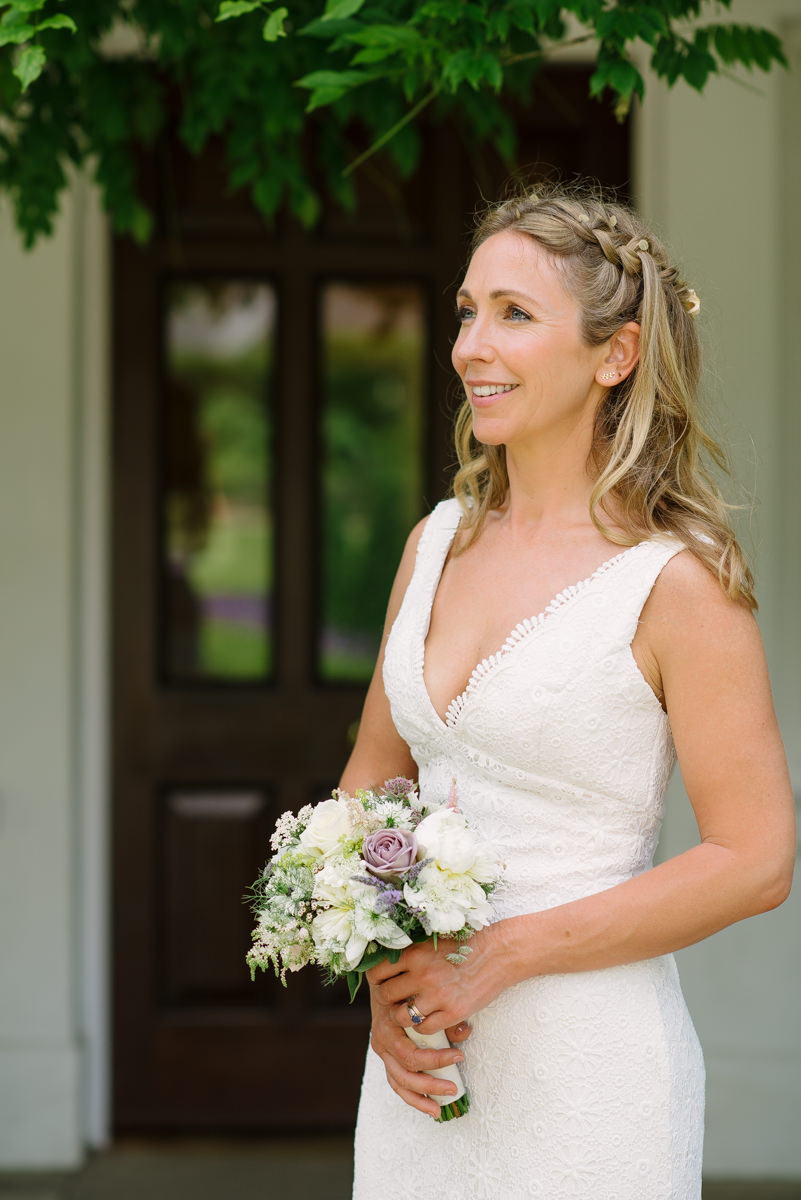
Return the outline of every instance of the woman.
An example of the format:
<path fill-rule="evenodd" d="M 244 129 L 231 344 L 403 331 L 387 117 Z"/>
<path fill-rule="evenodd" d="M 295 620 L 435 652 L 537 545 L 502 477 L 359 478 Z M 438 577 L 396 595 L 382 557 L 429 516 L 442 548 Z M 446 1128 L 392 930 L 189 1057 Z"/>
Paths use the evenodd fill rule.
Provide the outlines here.
<path fill-rule="evenodd" d="M 390 601 L 386 640 L 342 786 L 348 791 L 398 774 L 417 775 L 427 802 L 445 802 L 454 780 L 467 819 L 500 850 L 506 869 L 493 924 L 475 935 L 465 964 L 448 963 L 449 943 L 415 945 L 369 972 L 374 1020 L 357 1133 L 355 1198 L 371 1200 L 390 1189 L 395 1198 L 695 1200 L 700 1196 L 704 1066 L 670 953 L 736 921 L 780 904 L 790 889 L 794 843 L 790 788 L 753 608 L 752 581 L 716 490 L 699 463 L 699 450 L 720 454 L 699 426 L 695 405 L 701 359 L 694 319 L 699 305 L 657 240 L 632 213 L 593 194 L 552 189 L 499 204 L 481 219 L 460 297 L 453 362 L 467 395 L 456 424 L 460 464 L 453 492 L 409 538 Z M 676 751 L 701 834 L 698 846 L 653 868 L 663 796 Z M 426 1071 L 460 1061 L 472 1107 L 466 1116 L 442 1126 L 430 1095 L 450 1090 Z M 422 1013 L 422 1034 L 445 1029 L 456 1046 L 443 1051 L 417 1050 L 403 1031 Z"/>

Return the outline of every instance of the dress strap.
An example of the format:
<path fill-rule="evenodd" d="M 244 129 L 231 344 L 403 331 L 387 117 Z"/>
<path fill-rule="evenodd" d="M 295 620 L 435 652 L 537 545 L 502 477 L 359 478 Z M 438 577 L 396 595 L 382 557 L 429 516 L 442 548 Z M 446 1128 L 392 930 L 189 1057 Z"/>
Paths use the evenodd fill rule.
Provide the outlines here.
<path fill-rule="evenodd" d="M 661 572 L 670 560 L 685 548 L 680 539 L 668 534 L 661 534 L 639 544 L 623 561 L 622 569 L 610 575 L 606 597 L 618 616 L 615 623 L 622 631 L 626 641 L 630 643 L 634 637 L 646 602 Z"/>
<path fill-rule="evenodd" d="M 439 502 L 432 511 L 427 519 L 417 547 L 417 562 L 423 571 L 426 564 L 438 564 L 441 569 L 443 559 L 459 525 L 462 514 L 461 506 L 456 498 L 449 498 Z"/>

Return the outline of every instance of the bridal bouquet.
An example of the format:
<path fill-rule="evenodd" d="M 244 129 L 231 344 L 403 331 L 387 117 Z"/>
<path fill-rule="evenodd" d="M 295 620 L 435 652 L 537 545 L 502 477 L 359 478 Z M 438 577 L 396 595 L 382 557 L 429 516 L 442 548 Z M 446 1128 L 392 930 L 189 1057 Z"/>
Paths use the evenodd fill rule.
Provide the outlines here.
<path fill-rule="evenodd" d="M 406 945 L 443 935 L 456 941 L 457 949 L 448 959 L 461 963 L 470 949 L 466 943 L 476 930 L 488 924 L 493 914 L 488 900 L 500 877 L 500 865 L 459 811 L 454 785 L 447 804 L 433 809 L 421 802 L 415 783 L 401 777 L 387 781 L 382 788 L 357 791 L 354 797 L 339 790 L 323 802 L 281 815 L 271 838 L 272 856 L 251 890 L 257 922 L 247 959 L 253 979 L 256 969 L 272 967 L 285 985 L 287 973 L 312 963 L 324 968 L 331 979 L 345 974 L 352 999 L 365 971 L 387 957 L 395 963 Z M 441 1121 L 467 1112 L 468 1101 L 455 1066 L 430 1072 L 458 1084 L 461 1095 L 433 1097 L 441 1106 Z M 429 1036 L 406 1030 L 417 1045 L 443 1049 L 449 1044 L 443 1031 Z"/>

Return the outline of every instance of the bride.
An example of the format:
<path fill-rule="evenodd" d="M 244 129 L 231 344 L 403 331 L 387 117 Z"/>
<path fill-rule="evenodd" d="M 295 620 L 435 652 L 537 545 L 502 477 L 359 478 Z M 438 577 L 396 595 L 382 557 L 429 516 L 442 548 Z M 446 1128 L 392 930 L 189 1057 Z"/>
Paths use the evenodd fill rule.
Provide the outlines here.
<path fill-rule="evenodd" d="M 453 965 L 448 942 L 417 944 L 369 972 L 373 1022 L 357 1130 L 354 1198 L 425 1198 L 588 1200 L 699 1200 L 701 1184 L 703 1061 L 670 953 L 785 900 L 795 852 L 791 793 L 757 626 L 751 576 L 699 454 L 720 455 L 699 424 L 696 401 L 701 359 L 695 320 L 700 305 L 656 238 L 632 212 L 587 190 L 549 189 L 498 204 L 481 218 L 458 304 L 453 362 L 466 396 L 457 420 L 458 471 L 453 492 L 410 536 L 390 599 L 385 640 L 342 787 L 349 791 L 398 775 L 417 776 L 427 803 L 445 802 L 455 780 L 461 806 L 473 826 L 499 849 L 506 868 L 494 923 L 474 936 L 466 963 Z M 698 823 L 699 844 L 655 868 L 653 862 L 665 789 L 676 754 Z M 458 1061 L 472 1102 L 466 1116 L 442 1125 L 432 1096 L 450 1091 L 426 1072 Z M 450 1050 L 417 1050 L 404 1031 L 422 1018 L 420 1033 L 448 1030 Z"/>

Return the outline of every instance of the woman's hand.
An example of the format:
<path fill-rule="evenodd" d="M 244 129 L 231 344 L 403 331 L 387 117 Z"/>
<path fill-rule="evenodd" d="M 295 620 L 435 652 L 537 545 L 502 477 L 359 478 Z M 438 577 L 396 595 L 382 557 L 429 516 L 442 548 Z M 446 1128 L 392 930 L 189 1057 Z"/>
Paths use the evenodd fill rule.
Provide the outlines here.
<path fill-rule="evenodd" d="M 459 1050 L 450 1048 L 435 1050 L 417 1048 L 406 1034 L 404 1028 L 396 1019 L 397 1006 L 385 1003 L 379 993 L 379 986 L 373 983 L 372 978 L 386 962 L 366 973 L 370 988 L 372 1015 L 371 1046 L 383 1060 L 388 1082 L 397 1095 L 412 1107 L 435 1118 L 440 1116 L 440 1107 L 429 1095 L 455 1094 L 456 1088 L 448 1081 L 436 1078 L 424 1072 L 463 1062 L 463 1056 Z M 469 1037 L 470 1029 L 465 1022 L 448 1031 L 449 1040 L 462 1041 Z M 412 1025 L 405 1004 L 403 1010 L 407 1025 Z"/>
<path fill-rule="evenodd" d="M 415 1026 L 420 1033 L 431 1034 L 444 1029 L 450 1034 L 459 1031 L 472 1014 L 486 1007 L 509 983 L 502 971 L 503 960 L 496 952 L 498 925 L 478 932 L 465 946 L 469 951 L 464 962 L 458 965 L 448 961 L 448 956 L 458 949 L 453 940 L 439 938 L 436 949 L 431 940 L 408 947 L 395 965 L 385 959 L 368 973 L 375 1002 L 390 1011 L 396 1024 L 403 1027 L 413 1025 L 406 1005 L 412 996 L 417 1008 L 426 1018 Z"/>

